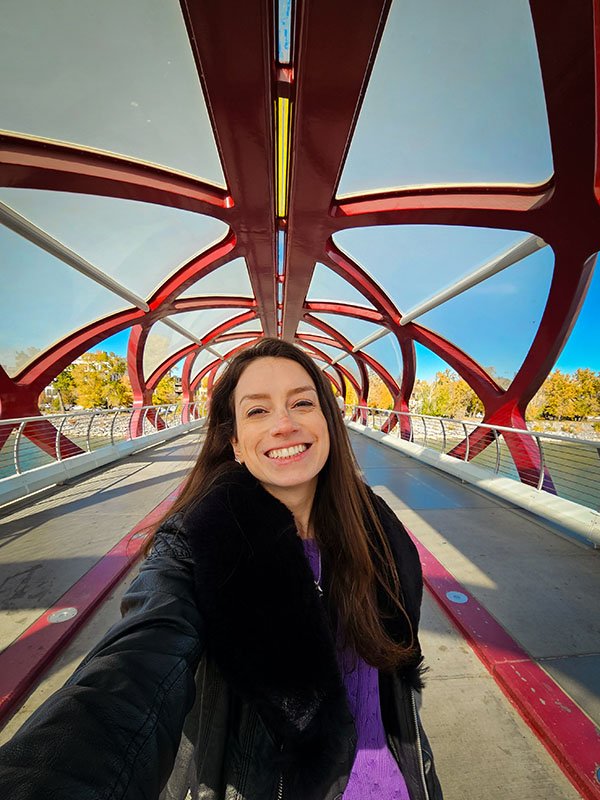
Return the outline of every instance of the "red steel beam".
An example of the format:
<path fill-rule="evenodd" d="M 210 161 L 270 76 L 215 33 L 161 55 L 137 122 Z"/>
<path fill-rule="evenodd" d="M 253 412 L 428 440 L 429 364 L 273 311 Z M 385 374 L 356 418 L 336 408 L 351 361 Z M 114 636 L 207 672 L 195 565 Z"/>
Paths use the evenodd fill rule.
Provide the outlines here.
<path fill-rule="evenodd" d="M 210 215 L 227 221 L 231 214 L 232 199 L 228 192 L 198 179 L 172 173 L 167 169 L 139 162 L 109 153 L 102 153 L 84 148 L 10 133 L 0 133 L 0 186 L 91 194 L 154 203 Z"/>
<path fill-rule="evenodd" d="M 326 241 L 331 233 L 330 208 L 355 119 L 356 109 L 363 95 L 374 52 L 382 32 L 390 0 L 375 0 L 353 3 L 350 9 L 346 0 L 305 0 L 296 5 L 296 78 L 290 183 L 283 336 L 291 340 L 295 334 L 316 261 L 321 259 Z"/>
<path fill-rule="evenodd" d="M 275 285 L 276 259 L 275 197 L 273 113 L 274 54 L 273 5 L 269 0 L 247 0 L 235 3 L 234 9 L 230 3 L 201 3 L 181 0 L 181 7 L 190 38 L 190 43 L 204 90 L 228 187 L 235 204 L 231 224 L 239 243 L 239 252 L 245 255 L 263 329 L 267 335 L 276 335 Z"/>

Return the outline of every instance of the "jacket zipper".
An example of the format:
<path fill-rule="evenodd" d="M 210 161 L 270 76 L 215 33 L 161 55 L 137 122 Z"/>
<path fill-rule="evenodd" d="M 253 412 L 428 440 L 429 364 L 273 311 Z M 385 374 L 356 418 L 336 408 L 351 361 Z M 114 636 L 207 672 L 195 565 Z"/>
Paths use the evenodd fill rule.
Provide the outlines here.
<path fill-rule="evenodd" d="M 236 796 L 239 800 L 243 800 L 246 786 L 247 778 L 251 760 L 250 755 L 254 741 L 257 721 L 255 717 L 252 717 L 248 723 L 248 735 L 245 748 L 244 747 L 243 759 L 240 772 L 239 786 L 237 790 Z"/>
<path fill-rule="evenodd" d="M 416 704 L 414 696 L 414 690 L 410 689 L 411 704 L 416 735 L 416 742 L 417 746 L 419 767 L 421 778 L 426 800 L 430 800 L 426 782 L 423 761 L 423 754 L 416 707 Z"/>
<path fill-rule="evenodd" d="M 279 778 L 277 787 L 276 800 L 282 800 L 283 796 L 283 772 L 281 772 Z M 284 745 L 283 742 L 280 746 L 280 755 L 283 753 Z"/>

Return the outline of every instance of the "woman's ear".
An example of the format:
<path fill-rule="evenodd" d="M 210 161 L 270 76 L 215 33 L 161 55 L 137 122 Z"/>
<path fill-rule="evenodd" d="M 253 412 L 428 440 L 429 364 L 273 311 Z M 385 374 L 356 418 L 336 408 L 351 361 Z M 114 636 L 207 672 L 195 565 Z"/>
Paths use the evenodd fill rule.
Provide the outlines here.
<path fill-rule="evenodd" d="M 240 451 L 238 446 L 238 442 L 236 439 L 232 438 L 231 440 L 231 444 L 236 462 L 237 462 L 241 464 L 244 462 L 241 460 L 241 451 Z"/>

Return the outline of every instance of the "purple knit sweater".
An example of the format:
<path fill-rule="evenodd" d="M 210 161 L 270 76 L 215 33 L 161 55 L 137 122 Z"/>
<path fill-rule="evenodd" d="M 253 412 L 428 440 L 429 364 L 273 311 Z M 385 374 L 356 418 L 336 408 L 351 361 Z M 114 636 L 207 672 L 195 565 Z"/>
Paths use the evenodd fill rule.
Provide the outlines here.
<path fill-rule="evenodd" d="M 377 669 L 369 665 L 351 650 L 338 648 L 338 661 L 355 723 L 358 737 L 355 759 L 342 800 L 410 800 L 405 780 L 387 745 L 380 707 L 378 677 Z M 304 550 L 316 580 L 320 577 L 319 550 L 315 539 L 303 540 Z"/>

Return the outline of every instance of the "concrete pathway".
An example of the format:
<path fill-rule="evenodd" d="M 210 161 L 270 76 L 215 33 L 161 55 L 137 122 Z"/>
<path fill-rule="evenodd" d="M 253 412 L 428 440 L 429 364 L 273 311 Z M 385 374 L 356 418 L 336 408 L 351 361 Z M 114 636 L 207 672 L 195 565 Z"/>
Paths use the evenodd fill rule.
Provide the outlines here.
<path fill-rule="evenodd" d="M 598 723 L 600 716 L 599 686 L 600 634 L 596 609 L 600 607 L 600 555 L 559 537 L 523 513 L 370 440 L 353 433 L 352 441 L 366 479 L 388 502 L 413 533 L 562 685 Z M 4 648 L 182 481 L 199 447 L 198 432 L 132 457 L 102 472 L 5 511 L 0 531 L 0 640 Z M 432 744 L 447 800 L 570 800 L 581 797 L 507 700 L 479 660 L 436 603 L 426 594 L 423 611 L 421 640 L 430 669 L 422 713 Z M 131 581 L 133 573 L 125 578 L 67 647 L 0 734 L 0 743 L 7 740 L 38 704 L 63 683 L 96 640 L 118 616 L 119 599 Z"/>

